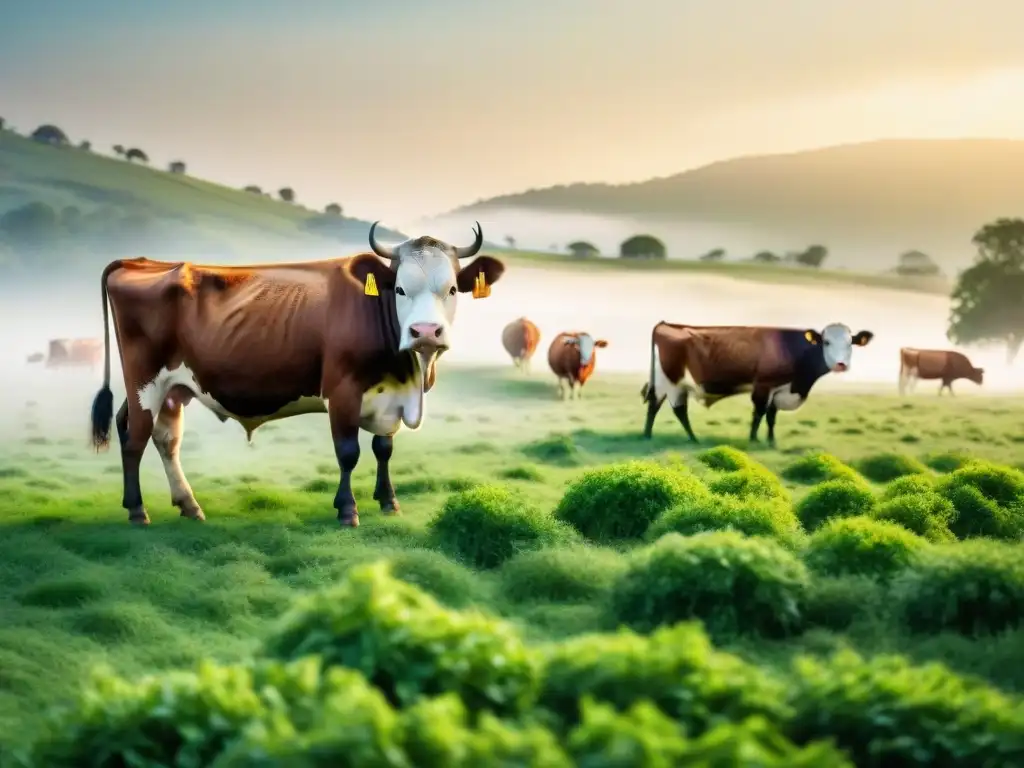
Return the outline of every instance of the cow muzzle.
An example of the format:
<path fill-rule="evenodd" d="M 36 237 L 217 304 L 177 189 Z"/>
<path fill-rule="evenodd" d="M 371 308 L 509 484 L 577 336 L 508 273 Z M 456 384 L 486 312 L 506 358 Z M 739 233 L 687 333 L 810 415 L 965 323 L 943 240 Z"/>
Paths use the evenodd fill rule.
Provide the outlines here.
<path fill-rule="evenodd" d="M 844 362 L 837 362 L 833 367 L 833 372 L 840 373 L 848 371 L 848 365 Z"/>
<path fill-rule="evenodd" d="M 433 359 L 448 350 L 447 336 L 445 329 L 441 324 L 431 323 L 415 323 L 409 327 L 409 334 L 411 342 L 408 348 L 419 356 L 425 373 Z"/>

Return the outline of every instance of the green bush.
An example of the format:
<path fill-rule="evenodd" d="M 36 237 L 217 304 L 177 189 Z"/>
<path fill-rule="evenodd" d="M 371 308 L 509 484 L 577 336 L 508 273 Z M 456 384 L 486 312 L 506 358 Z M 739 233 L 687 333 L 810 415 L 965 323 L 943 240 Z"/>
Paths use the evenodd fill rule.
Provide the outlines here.
<path fill-rule="evenodd" d="M 752 715 L 762 715 L 772 722 L 782 722 L 791 713 L 785 702 L 785 684 L 775 676 L 732 655 L 715 649 L 701 626 L 694 622 L 659 629 L 646 637 L 624 629 L 612 634 L 578 636 L 544 648 L 544 671 L 539 703 L 565 729 L 580 722 L 580 698 L 589 695 L 622 711 L 643 700 L 651 701 L 670 717 L 681 722 L 690 734 L 698 735 L 719 723 L 740 720 Z"/>
<path fill-rule="evenodd" d="M 1010 467 L 981 461 L 973 461 L 951 473 L 939 483 L 939 492 L 950 488 L 967 486 L 975 488 L 986 498 L 1005 508 L 1011 507 L 1024 501 L 1024 472 Z"/>
<path fill-rule="evenodd" d="M 470 565 L 481 568 L 495 568 L 518 552 L 536 549 L 549 544 L 567 541 L 572 535 L 571 530 L 529 503 L 521 493 L 500 485 L 482 485 L 450 495 L 439 511 L 428 523 L 428 528 L 439 548 L 461 559 Z"/>
<path fill-rule="evenodd" d="M 936 486 L 936 491 L 951 502 L 957 513 L 949 528 L 959 538 L 987 537 L 1015 541 L 1024 537 L 1024 472 L 1012 468 L 979 461 L 973 461 L 945 476 Z"/>
<path fill-rule="evenodd" d="M 623 556 L 614 551 L 585 546 L 569 548 L 553 548 L 520 554 L 508 561 L 501 569 L 501 583 L 505 597 L 515 602 L 534 601 L 559 601 L 563 602 L 586 601 L 608 594 L 614 582 L 626 567 Z"/>
<path fill-rule="evenodd" d="M 736 448 L 729 446 L 721 445 L 703 451 L 697 454 L 696 459 L 712 470 L 727 472 L 737 471 L 760 465 L 746 453 Z"/>
<path fill-rule="evenodd" d="M 796 712 L 785 731 L 797 744 L 830 737 L 860 766 L 1002 766 L 1024 765 L 1024 712 L 1018 700 L 1010 699 L 987 685 L 965 680 L 938 663 L 913 667 L 902 657 L 878 656 L 866 661 L 851 651 L 843 651 L 826 660 L 803 657 L 795 662 L 790 701 Z"/>
<path fill-rule="evenodd" d="M 935 471 L 942 473 L 950 473 L 975 460 L 970 455 L 960 451 L 947 451 L 929 455 L 924 459 L 924 463 Z"/>
<path fill-rule="evenodd" d="M 869 514 L 875 505 L 875 499 L 870 489 L 862 484 L 840 479 L 822 482 L 806 494 L 796 506 L 796 514 L 807 531 L 813 531 L 831 519 Z"/>
<path fill-rule="evenodd" d="M 631 554 L 628 570 L 616 581 L 612 595 L 612 612 L 623 623 L 641 630 L 692 618 L 700 618 L 713 634 L 755 633 L 780 636 L 796 631 L 800 624 L 800 604 L 808 586 L 808 574 L 802 562 L 780 545 L 768 539 L 747 537 L 735 531 L 717 531 L 685 537 L 675 533 L 667 534 L 653 544 Z"/>
<path fill-rule="evenodd" d="M 967 635 L 994 633 L 1024 624 L 1024 559 L 1021 547 L 990 540 L 979 539 L 941 547 L 923 555 L 917 563 L 894 582 L 894 595 L 908 626 L 915 632 L 939 632 L 948 630 Z"/>
<path fill-rule="evenodd" d="M 840 631 L 846 630 L 854 623 L 864 621 L 879 621 L 887 616 L 886 585 L 872 577 L 848 575 L 833 577 L 821 575 L 812 580 L 804 605 L 804 616 L 808 626 Z"/>
<path fill-rule="evenodd" d="M 881 494 L 881 500 L 887 500 L 905 495 L 920 494 L 935 494 L 936 482 L 934 476 L 923 474 L 910 474 L 898 478 L 887 483 Z"/>
<path fill-rule="evenodd" d="M 603 467 L 585 472 L 570 484 L 555 510 L 555 517 L 572 526 L 587 538 L 603 543 L 639 538 L 643 535 L 650 523 L 666 510 L 682 502 L 708 495 L 710 492 L 698 478 L 678 468 L 670 468 L 651 462 L 631 461 Z"/>
<path fill-rule="evenodd" d="M 351 568 L 339 585 L 303 597 L 264 646 L 270 657 L 290 660 L 316 653 L 328 664 L 357 669 L 394 704 L 404 706 L 422 697 L 451 691 L 459 694 L 470 710 L 491 709 L 497 712 L 519 711 L 531 699 L 537 682 L 535 659 L 512 626 L 473 611 L 460 612 L 443 609 L 433 598 L 413 586 L 394 578 L 386 561 Z"/>
<path fill-rule="evenodd" d="M 913 457 L 900 453 L 882 453 L 864 458 L 858 463 L 857 468 L 862 475 L 873 482 L 885 483 L 901 477 L 927 473 L 928 467 Z"/>
<path fill-rule="evenodd" d="M 709 489 L 715 494 L 733 496 L 742 499 L 753 499 L 789 501 L 789 494 L 777 477 L 765 469 L 749 468 L 721 474 L 708 482 Z"/>
<path fill-rule="evenodd" d="M 951 502 L 933 492 L 927 492 L 893 497 L 882 502 L 871 511 L 871 516 L 877 520 L 886 521 L 900 525 L 915 534 L 933 542 L 942 542 L 954 540 L 948 524 L 956 517 L 956 511 Z"/>
<path fill-rule="evenodd" d="M 833 519 L 818 529 L 810 538 L 804 557 L 806 563 L 814 571 L 835 576 L 848 574 L 869 576 L 884 580 L 908 566 L 927 545 L 925 540 L 899 525 L 861 516 Z"/>
<path fill-rule="evenodd" d="M 667 533 L 674 532 L 686 536 L 708 531 L 716 531 L 733 529 L 749 536 L 766 536 L 788 544 L 796 542 L 800 534 L 799 522 L 789 507 L 775 502 L 760 500 L 741 500 L 734 497 L 709 495 L 677 506 L 663 513 L 648 529 L 646 536 L 652 542 Z"/>
<path fill-rule="evenodd" d="M 863 482 L 861 476 L 853 469 L 843 463 L 837 457 L 821 452 L 812 452 L 805 455 L 783 470 L 782 476 L 791 481 L 804 484 L 815 484 L 832 480 L 848 480 L 852 482 Z"/>

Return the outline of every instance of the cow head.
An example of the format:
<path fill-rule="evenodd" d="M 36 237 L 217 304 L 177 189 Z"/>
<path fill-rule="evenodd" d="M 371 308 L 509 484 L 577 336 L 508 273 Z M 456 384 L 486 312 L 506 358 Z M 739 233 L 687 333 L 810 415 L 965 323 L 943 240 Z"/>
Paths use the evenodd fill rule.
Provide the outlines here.
<path fill-rule="evenodd" d="M 978 385 L 983 385 L 983 380 L 984 368 L 972 368 L 972 373 L 971 380 Z"/>
<path fill-rule="evenodd" d="M 474 242 L 468 246 L 453 246 L 429 236 L 418 237 L 390 247 L 380 244 L 375 237 L 376 221 L 369 230 L 369 244 L 375 254 L 386 261 L 387 265 L 378 264 L 373 270 L 377 283 L 385 288 L 393 288 L 400 331 L 399 349 L 420 353 L 424 363 L 424 371 L 432 359 L 449 348 L 451 327 L 455 318 L 458 294 L 471 292 L 481 280 L 489 287 L 499 280 L 505 268 L 501 261 L 484 254 L 463 265 L 465 260 L 476 256 L 483 244 L 482 228 L 476 223 Z"/>
<path fill-rule="evenodd" d="M 833 323 L 828 325 L 820 332 L 810 329 L 805 332 L 805 337 L 808 342 L 820 347 L 826 367 L 832 372 L 844 372 L 850 368 L 853 346 L 866 346 L 873 337 L 873 332 L 864 330 L 852 335 L 850 328 L 844 324 L 838 323 Z"/>
<path fill-rule="evenodd" d="M 580 352 L 580 362 L 583 367 L 589 365 L 596 348 L 605 348 L 609 342 L 603 339 L 595 340 L 589 333 L 580 333 L 566 337 L 563 342 L 567 345 L 573 345 L 578 347 Z"/>

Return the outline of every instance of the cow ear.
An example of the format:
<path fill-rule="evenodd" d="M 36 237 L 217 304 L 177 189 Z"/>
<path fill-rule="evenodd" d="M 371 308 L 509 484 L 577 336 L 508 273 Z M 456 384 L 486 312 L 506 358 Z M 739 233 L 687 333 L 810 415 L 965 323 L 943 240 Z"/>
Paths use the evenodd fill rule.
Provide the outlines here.
<path fill-rule="evenodd" d="M 457 272 L 457 287 L 459 292 L 464 293 L 472 291 L 478 276 L 482 275 L 487 286 L 492 285 L 498 281 L 506 269 L 503 262 L 490 256 L 484 255 L 478 257 Z"/>
<path fill-rule="evenodd" d="M 872 339 L 874 334 L 869 331 L 863 330 L 854 335 L 852 340 L 854 345 L 859 346 L 866 346 Z"/>
<path fill-rule="evenodd" d="M 984 368 L 977 368 L 977 373 L 980 375 L 984 373 Z"/>
<path fill-rule="evenodd" d="M 368 282 L 378 289 L 392 290 L 395 286 L 396 272 L 393 268 L 374 255 L 369 253 L 356 256 L 349 262 L 348 271 L 352 278 L 359 283 L 360 287 L 366 295 L 374 295 L 371 289 L 367 287 Z"/>
<path fill-rule="evenodd" d="M 810 343 L 816 345 L 820 343 L 821 339 L 821 334 L 813 329 L 805 330 L 804 338 Z"/>
<path fill-rule="evenodd" d="M 606 340 L 600 339 L 602 340 L 597 340 L 595 343 L 595 347 L 600 348 L 604 348 L 608 346 L 608 342 Z"/>

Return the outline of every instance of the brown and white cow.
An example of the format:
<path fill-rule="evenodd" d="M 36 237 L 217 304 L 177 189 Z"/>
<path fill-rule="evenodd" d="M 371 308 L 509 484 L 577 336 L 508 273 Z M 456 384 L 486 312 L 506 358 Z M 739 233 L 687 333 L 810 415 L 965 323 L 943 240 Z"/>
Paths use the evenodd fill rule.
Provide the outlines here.
<path fill-rule="evenodd" d="M 596 365 L 596 349 L 607 347 L 608 341 L 601 339 L 594 339 L 590 333 L 573 331 L 560 333 L 553 339 L 548 351 L 549 366 L 558 379 L 559 397 L 565 399 L 567 387 L 570 400 L 574 394 L 578 400 L 582 395 L 582 388 L 593 373 Z"/>
<path fill-rule="evenodd" d="M 952 396 L 952 382 L 959 379 L 967 379 L 979 385 L 983 384 L 984 369 L 975 367 L 965 355 L 959 352 L 950 350 L 935 350 L 904 347 L 900 349 L 899 391 L 901 395 L 913 390 L 918 379 L 933 380 L 942 380 L 937 394 L 942 395 L 943 389 L 948 389 Z"/>
<path fill-rule="evenodd" d="M 46 367 L 53 368 L 75 367 L 79 366 L 96 367 L 103 358 L 103 340 L 90 338 L 81 338 L 77 339 L 58 339 L 50 340 L 48 346 L 48 354 L 35 353 L 27 357 L 27 362 L 32 363 L 45 362 Z"/>
<path fill-rule="evenodd" d="M 531 359 L 535 352 L 540 340 L 540 332 L 537 326 L 525 317 L 520 317 L 506 325 L 502 332 L 502 343 L 505 350 L 511 357 L 515 366 L 525 372 L 529 372 Z"/>
<path fill-rule="evenodd" d="M 128 395 L 115 416 L 124 474 L 123 504 L 132 523 L 148 523 L 139 480 L 139 465 L 151 437 L 165 468 L 173 503 L 186 518 L 205 519 L 179 462 L 184 405 L 196 398 L 222 420 L 233 419 L 243 426 L 248 436 L 263 423 L 305 413 L 327 412 L 341 477 L 334 502 L 342 525 L 358 525 L 357 509 L 351 488 L 351 474 L 359 459 L 359 429 L 373 433 L 372 450 L 377 461 L 376 499 L 384 513 L 399 511 L 388 469 L 395 434 L 402 424 L 417 430 L 424 417 L 424 394 L 434 385 L 436 360 L 448 349 L 458 295 L 499 281 L 505 265 L 491 256 L 480 256 L 462 267 L 459 262 L 477 255 L 484 240 L 478 223 L 473 244 L 457 248 L 431 237 L 419 237 L 390 248 L 376 243 L 373 224 L 369 236 L 372 253 L 325 261 L 225 267 L 143 260 L 115 260 L 104 269 L 101 277 L 105 334 L 104 382 L 92 405 L 92 439 L 98 450 L 109 444 L 114 399 L 110 387 L 109 301 Z"/>
<path fill-rule="evenodd" d="M 813 385 L 830 371 L 843 372 L 850 368 L 853 347 L 867 345 L 874 336 L 869 330 L 853 334 L 846 325 L 835 323 L 828 325 L 821 331 L 786 328 L 746 326 L 692 326 L 660 322 L 654 326 L 652 333 L 650 378 L 640 392 L 648 404 L 644 436 L 650 439 L 656 414 L 666 399 L 692 442 L 698 442 L 689 422 L 688 401 L 691 395 L 708 407 L 727 397 L 749 392 L 754 406 L 749 440 L 756 441 L 762 417 L 767 423 L 769 444 L 775 442 L 774 430 L 777 411 L 795 411 L 805 402 Z"/>

